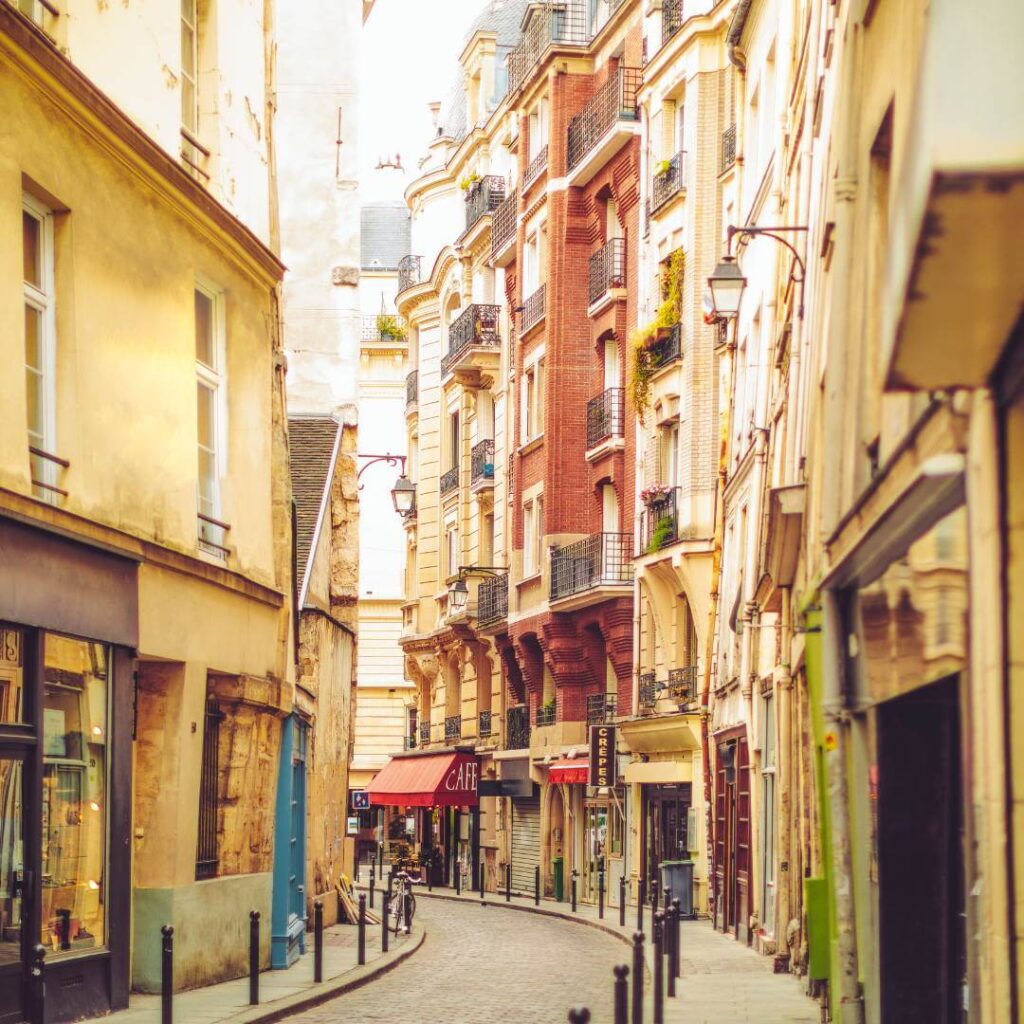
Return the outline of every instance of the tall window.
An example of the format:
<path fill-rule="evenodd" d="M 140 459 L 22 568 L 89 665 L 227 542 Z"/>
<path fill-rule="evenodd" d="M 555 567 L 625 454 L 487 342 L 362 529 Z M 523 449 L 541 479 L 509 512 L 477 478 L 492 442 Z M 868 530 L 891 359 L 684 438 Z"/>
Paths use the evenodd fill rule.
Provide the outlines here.
<path fill-rule="evenodd" d="M 23 298 L 24 302 L 27 429 L 33 494 L 52 503 L 59 492 L 55 488 L 56 463 L 45 456 L 54 452 L 56 427 L 55 390 L 55 321 L 54 298 L 53 213 L 32 197 L 25 194 L 23 198 Z"/>
<path fill-rule="evenodd" d="M 544 429 L 544 361 L 542 357 L 528 366 L 524 372 L 520 395 L 521 403 L 521 420 L 522 424 L 521 443 L 525 444 L 542 434 Z"/>
<path fill-rule="evenodd" d="M 205 158 L 209 157 L 209 151 L 199 142 L 199 93 L 198 72 L 201 32 L 198 13 L 198 0 L 181 0 L 181 158 L 197 179 L 205 181 L 210 177 L 204 165 Z"/>
<path fill-rule="evenodd" d="M 524 542 L 523 555 L 524 561 L 523 570 L 524 578 L 541 572 L 543 540 L 543 496 L 538 496 L 524 504 Z"/>
<path fill-rule="evenodd" d="M 451 469 L 459 465 L 460 441 L 460 424 L 459 411 L 449 412 L 448 451 L 448 469 Z"/>
<path fill-rule="evenodd" d="M 774 930 L 775 908 L 775 764 L 776 756 L 774 704 L 770 691 L 762 699 L 762 844 L 762 925 L 769 933 Z"/>
<path fill-rule="evenodd" d="M 205 712 L 199 799 L 199 821 L 196 862 L 196 879 L 199 880 L 216 876 L 218 865 L 219 761 L 220 725 L 223 716 L 213 694 L 208 694 Z"/>
<path fill-rule="evenodd" d="M 541 149 L 548 144 L 549 121 L 548 108 L 548 100 L 542 97 L 534 107 L 529 116 L 529 148 L 528 157 L 531 162 L 539 154 Z"/>
<path fill-rule="evenodd" d="M 459 538 L 457 514 L 454 510 L 445 521 L 444 527 L 445 533 L 445 568 L 447 577 L 455 576 L 459 570 Z"/>
<path fill-rule="evenodd" d="M 204 287 L 196 287 L 194 294 L 196 374 L 197 378 L 198 534 L 201 548 L 222 558 L 228 553 L 225 544 L 226 525 L 221 520 L 220 483 L 220 466 L 224 443 L 222 403 L 224 349 L 222 296 Z"/>

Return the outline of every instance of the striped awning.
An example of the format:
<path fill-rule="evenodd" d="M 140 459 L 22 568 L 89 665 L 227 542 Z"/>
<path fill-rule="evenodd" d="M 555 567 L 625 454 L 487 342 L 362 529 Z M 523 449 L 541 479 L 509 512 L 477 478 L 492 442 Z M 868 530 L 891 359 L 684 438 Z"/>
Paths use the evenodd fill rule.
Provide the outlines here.
<path fill-rule="evenodd" d="M 589 771 L 589 758 L 562 758 L 549 764 L 549 781 L 554 782 L 572 784 L 587 784 Z"/>

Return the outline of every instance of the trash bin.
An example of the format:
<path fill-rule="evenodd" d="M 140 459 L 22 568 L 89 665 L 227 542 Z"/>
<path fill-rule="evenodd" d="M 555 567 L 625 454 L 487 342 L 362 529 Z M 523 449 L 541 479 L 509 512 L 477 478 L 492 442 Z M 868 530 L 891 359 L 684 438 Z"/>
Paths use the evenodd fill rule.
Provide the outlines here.
<path fill-rule="evenodd" d="M 563 901 L 564 891 L 564 858 L 560 856 L 553 858 L 552 862 L 553 874 L 554 898 L 559 902 Z"/>
<path fill-rule="evenodd" d="M 662 891 L 667 887 L 671 888 L 673 898 L 678 898 L 681 917 L 693 918 L 693 861 L 688 860 L 662 861 L 661 866 L 661 879 Z"/>

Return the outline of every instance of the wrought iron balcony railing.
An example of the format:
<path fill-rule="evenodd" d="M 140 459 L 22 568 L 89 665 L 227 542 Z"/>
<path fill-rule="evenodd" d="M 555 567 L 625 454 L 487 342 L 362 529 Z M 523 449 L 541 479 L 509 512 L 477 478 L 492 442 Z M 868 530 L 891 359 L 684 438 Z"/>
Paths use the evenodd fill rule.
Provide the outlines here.
<path fill-rule="evenodd" d="M 661 45 L 664 46 L 678 31 L 684 22 L 683 5 L 683 0 L 662 0 L 662 32 Z"/>
<path fill-rule="evenodd" d="M 638 683 L 638 706 L 641 714 L 651 714 L 654 710 L 657 697 L 657 689 L 656 676 L 653 671 L 639 674 Z"/>
<path fill-rule="evenodd" d="M 602 693 L 587 696 L 587 725 L 600 724 L 610 721 L 614 716 L 616 704 L 614 694 Z"/>
<path fill-rule="evenodd" d="M 472 304 L 466 308 L 448 328 L 448 351 L 441 363 L 442 375 L 446 374 L 451 366 L 464 350 L 473 346 L 500 347 L 500 337 L 498 328 L 500 311 L 500 305 Z"/>
<path fill-rule="evenodd" d="M 466 207 L 465 231 L 469 231 L 483 215 L 492 213 L 505 199 L 505 183 L 503 177 L 496 175 L 487 175 L 471 184 L 467 192 L 465 203 Z"/>
<path fill-rule="evenodd" d="M 543 284 L 524 300 L 521 316 L 520 334 L 524 334 L 543 319 L 546 314 L 546 284 Z"/>
<path fill-rule="evenodd" d="M 688 666 L 669 670 L 668 678 L 668 688 L 671 699 L 681 705 L 693 703 L 697 698 L 697 666 Z"/>
<path fill-rule="evenodd" d="M 685 158 L 685 151 L 680 151 L 667 161 L 668 166 L 653 176 L 650 203 L 651 214 L 655 213 L 672 198 L 683 190 L 684 186 Z"/>
<path fill-rule="evenodd" d="M 612 238 L 589 258 L 589 301 L 592 305 L 613 289 L 626 288 L 626 244 L 624 238 Z"/>
<path fill-rule="evenodd" d="M 418 370 L 413 370 L 406 376 L 406 408 L 407 410 L 418 403 Z"/>
<path fill-rule="evenodd" d="M 529 745 L 531 732 L 529 710 L 528 706 L 524 704 L 509 706 L 506 712 L 506 748 L 512 750 L 527 749 Z"/>
<path fill-rule="evenodd" d="M 550 704 L 540 705 L 536 708 L 535 717 L 535 723 L 537 727 L 541 727 L 555 725 L 557 718 L 557 708 L 555 702 Z"/>
<path fill-rule="evenodd" d="M 420 283 L 421 267 L 421 257 L 416 255 L 406 255 L 399 260 L 398 267 L 398 291 L 401 292 Z"/>
<path fill-rule="evenodd" d="M 489 710 L 483 710 L 478 713 L 478 734 L 480 738 L 486 738 L 491 736 L 492 726 L 492 712 Z"/>
<path fill-rule="evenodd" d="M 478 628 L 483 628 L 505 620 L 508 614 L 508 574 L 503 574 L 499 576 L 485 578 L 480 582 L 477 593 L 477 622 Z"/>
<path fill-rule="evenodd" d="M 501 204 L 494 211 L 491 228 L 491 251 L 492 259 L 496 257 L 515 236 L 518 207 L 518 194 L 516 189 L 512 189 Z"/>
<path fill-rule="evenodd" d="M 550 1 L 542 7 L 538 5 L 518 44 L 509 54 L 507 59 L 509 89 L 510 94 L 519 88 L 550 45 L 586 44 L 589 40 L 586 0 L 562 0 L 556 3 Z"/>
<path fill-rule="evenodd" d="M 662 337 L 653 342 L 648 346 L 650 367 L 655 370 L 662 368 L 674 360 L 681 357 L 682 333 L 682 324 L 676 324 L 667 330 Z"/>
<path fill-rule="evenodd" d="M 494 454 L 495 448 L 493 439 L 486 439 L 477 443 L 471 450 L 471 485 L 475 485 L 484 481 L 494 479 Z"/>
<path fill-rule="evenodd" d="M 417 748 L 417 737 L 414 731 L 403 738 L 403 748 L 406 750 L 412 750 Z"/>
<path fill-rule="evenodd" d="M 632 561 L 630 555 L 631 535 L 623 533 L 597 533 L 581 540 L 552 550 L 551 565 L 550 598 L 556 600 L 587 592 L 598 587 L 631 584 L 633 580 Z"/>
<path fill-rule="evenodd" d="M 461 732 L 462 720 L 460 715 L 446 716 L 444 728 L 446 743 L 451 743 L 461 739 Z"/>
<path fill-rule="evenodd" d="M 623 436 L 624 428 L 624 388 L 609 388 L 588 402 L 587 409 L 587 450 L 592 449 L 609 438 Z"/>
<path fill-rule="evenodd" d="M 429 744 L 431 737 L 431 728 L 429 722 L 420 722 L 418 728 L 419 738 L 419 742 L 421 746 Z"/>
<path fill-rule="evenodd" d="M 678 495 L 681 489 L 674 487 L 665 492 L 663 498 L 650 502 L 640 514 L 640 522 L 639 551 L 640 555 L 653 553 L 677 541 L 679 537 Z"/>
<path fill-rule="evenodd" d="M 737 143 L 736 130 L 736 125 L 732 125 L 723 132 L 722 137 L 721 168 L 723 172 L 732 166 L 736 160 L 736 147 Z"/>
<path fill-rule="evenodd" d="M 628 67 L 619 67 L 599 89 L 579 114 L 570 121 L 567 131 L 567 170 L 572 171 L 614 125 L 618 121 L 639 121 L 639 107 L 637 101 L 637 92 L 642 81 L 641 69 Z"/>
<path fill-rule="evenodd" d="M 548 164 L 548 156 L 549 148 L 546 143 L 531 161 L 527 167 L 523 179 L 523 186 L 524 190 L 537 180 L 546 169 Z"/>
<path fill-rule="evenodd" d="M 457 489 L 459 484 L 459 470 L 457 464 L 441 475 L 439 483 L 439 490 L 442 497 Z"/>

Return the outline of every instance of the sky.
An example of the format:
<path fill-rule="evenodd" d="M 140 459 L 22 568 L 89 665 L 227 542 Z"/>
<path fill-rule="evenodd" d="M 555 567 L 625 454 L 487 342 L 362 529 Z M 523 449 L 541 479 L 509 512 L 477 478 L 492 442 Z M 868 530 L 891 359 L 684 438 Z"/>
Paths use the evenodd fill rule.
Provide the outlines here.
<path fill-rule="evenodd" d="M 418 159 L 424 154 L 430 135 L 431 122 L 428 103 L 446 98 L 457 73 L 457 59 L 470 23 L 484 5 L 486 0 L 377 0 L 362 34 L 360 148 L 362 202 L 401 199 L 405 185 L 416 176 Z M 381 157 L 392 158 L 399 152 L 405 175 L 374 170 Z"/>

